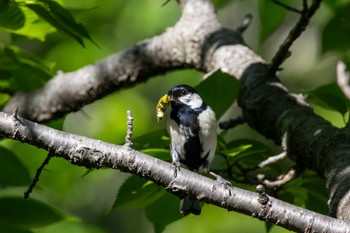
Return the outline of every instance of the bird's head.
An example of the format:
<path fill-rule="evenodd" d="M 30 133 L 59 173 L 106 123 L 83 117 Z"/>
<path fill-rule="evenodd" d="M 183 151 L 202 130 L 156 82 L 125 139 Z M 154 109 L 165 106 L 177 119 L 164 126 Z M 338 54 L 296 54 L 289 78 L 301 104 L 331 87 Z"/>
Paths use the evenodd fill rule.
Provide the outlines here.
<path fill-rule="evenodd" d="M 203 103 L 202 99 L 201 98 L 194 88 L 188 85 L 180 85 L 172 87 L 169 91 L 168 95 L 170 98 L 170 102 L 174 103 L 175 104 L 184 104 L 189 106 L 192 108 L 199 108 Z"/>
<path fill-rule="evenodd" d="M 168 105 L 170 103 L 173 105 L 186 105 L 194 109 L 202 106 L 203 102 L 201 98 L 194 88 L 188 85 L 180 85 L 172 87 L 169 91 L 168 94 L 163 96 L 158 102 L 157 107 L 156 105 L 157 117 L 158 122 L 161 120 Z"/>

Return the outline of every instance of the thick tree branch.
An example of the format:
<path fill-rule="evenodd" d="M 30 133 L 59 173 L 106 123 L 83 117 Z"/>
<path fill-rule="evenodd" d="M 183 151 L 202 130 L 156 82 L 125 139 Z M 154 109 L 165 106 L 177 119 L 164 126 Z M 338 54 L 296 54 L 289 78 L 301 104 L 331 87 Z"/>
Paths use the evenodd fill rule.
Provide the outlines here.
<path fill-rule="evenodd" d="M 286 203 L 262 193 L 263 188 L 259 188 L 259 194 L 237 188 L 228 187 L 218 182 L 185 169 L 179 170 L 175 179 L 171 168 L 171 164 L 123 146 L 115 145 L 101 141 L 59 131 L 15 116 L 0 112 L 0 133 L 4 136 L 48 150 L 50 153 L 67 160 L 74 164 L 91 168 L 107 167 L 117 169 L 140 176 L 153 181 L 159 185 L 166 187 L 168 191 L 178 196 L 182 196 L 186 193 L 203 201 L 209 203 L 231 210 L 237 211 L 263 220 L 271 222 L 288 229 L 300 232 L 305 232 L 309 229 L 312 232 L 350 232 L 350 223 L 329 217 Z M 228 195 L 227 189 L 229 189 L 231 195 Z M 263 196 L 265 201 L 261 201 Z"/>
<path fill-rule="evenodd" d="M 66 113 L 76 111 L 85 105 L 116 91 L 145 81 L 154 76 L 177 69 L 192 68 L 207 72 L 221 67 L 224 71 L 232 71 L 238 78 L 248 65 L 262 60 L 247 47 L 242 45 L 243 40 L 240 33 L 224 28 L 219 22 L 210 1 L 204 0 L 179 1 L 183 14 L 175 26 L 167 29 L 163 34 L 141 42 L 130 48 L 110 56 L 94 64 L 88 65 L 76 71 L 67 73 L 60 71 L 42 88 L 30 93 L 19 93 L 15 94 L 2 110 L 11 114 L 18 107 L 19 115 L 37 122 L 47 121 L 61 116 Z M 219 49 L 225 45 L 229 45 L 224 50 Z M 236 62 L 231 57 L 237 58 Z"/>

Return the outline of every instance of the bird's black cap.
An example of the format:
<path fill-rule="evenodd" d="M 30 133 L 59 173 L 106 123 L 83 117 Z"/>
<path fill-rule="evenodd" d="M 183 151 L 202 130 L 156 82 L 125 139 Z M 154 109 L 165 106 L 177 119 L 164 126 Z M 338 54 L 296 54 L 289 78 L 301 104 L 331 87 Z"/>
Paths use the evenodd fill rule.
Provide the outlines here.
<path fill-rule="evenodd" d="M 184 96 L 188 94 L 197 93 L 195 89 L 192 87 L 188 85 L 184 84 L 180 85 L 178 85 L 173 87 L 169 90 L 168 95 L 175 99 L 180 98 L 178 97 Z"/>

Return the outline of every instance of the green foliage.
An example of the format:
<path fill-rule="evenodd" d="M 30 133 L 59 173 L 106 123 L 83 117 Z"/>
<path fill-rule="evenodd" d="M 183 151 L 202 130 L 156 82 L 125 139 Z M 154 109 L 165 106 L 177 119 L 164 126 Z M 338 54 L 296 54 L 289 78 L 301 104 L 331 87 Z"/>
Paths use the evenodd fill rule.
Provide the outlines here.
<path fill-rule="evenodd" d="M 227 218 L 219 218 L 204 210 L 202 216 L 182 218 L 178 211 L 179 199 L 156 184 L 132 175 L 124 181 L 116 195 L 113 188 L 118 186 L 121 179 L 119 174 L 105 180 L 99 176 L 103 171 L 98 169 L 87 177 L 95 177 L 93 182 L 86 182 L 82 169 L 78 169 L 66 162 L 54 160 L 39 181 L 40 187 L 34 190 L 35 199 L 24 200 L 19 197 L 27 187 L 31 177 L 40 163 L 40 152 L 10 143 L 6 139 L 2 142 L 8 149 L 0 148 L 0 231 L 11 233 L 82 232 L 106 233 L 108 228 L 113 228 L 113 232 L 127 232 L 124 227 L 126 222 L 141 224 L 143 219 L 136 214 L 129 217 L 128 213 L 144 208 L 144 216 L 152 223 L 156 233 L 168 230 L 167 226 L 177 220 L 182 219 L 174 232 L 182 231 L 181 225 L 188 226 L 187 232 L 217 232 L 218 220 L 223 227 L 228 222 L 232 223 L 232 213 L 223 213 Z M 166 7 L 161 7 L 163 0 L 157 3 L 146 1 L 65 1 L 31 0 L 16 0 L 10 1 L 0 0 L 0 85 L 0 105 L 4 104 L 12 93 L 19 91 L 31 91 L 43 86 L 57 69 L 66 70 L 81 66 L 104 57 L 113 52 L 129 46 L 139 40 L 163 32 L 167 26 L 172 25 L 180 14 L 175 1 L 171 1 Z M 123 98 L 114 99 L 97 110 L 100 114 L 96 114 L 83 125 L 79 120 L 71 124 L 89 130 L 90 136 L 104 140 L 117 141 L 124 136 L 125 120 L 117 114 L 126 108 L 135 107 L 143 118 L 135 117 L 135 135 L 140 135 L 133 139 L 134 148 L 142 152 L 163 160 L 170 161 L 169 140 L 166 130 L 149 119 L 154 119 L 154 97 L 162 88 L 148 90 L 148 84 L 129 90 L 122 91 Z M 219 144 L 212 168 L 231 178 L 234 185 L 243 186 L 248 189 L 254 189 L 254 185 L 249 185 L 251 178 L 259 174 L 279 176 L 295 164 L 287 159 L 267 167 L 258 169 L 257 164 L 276 153 L 262 141 L 242 138 L 238 129 L 233 129 L 234 139 L 224 133 L 219 136 Z M 311 22 L 323 29 L 321 45 L 324 53 L 336 54 L 350 64 L 349 35 L 349 0 L 325 0 L 329 16 L 320 15 L 320 19 Z M 274 191 L 278 198 L 321 213 L 327 213 L 327 196 L 323 181 L 313 173 L 307 172 L 296 179 Z M 239 83 L 235 78 L 218 71 L 195 87 L 220 118 L 234 102 L 238 95 Z M 258 22 L 260 30 L 256 40 L 262 45 L 276 30 L 281 30 L 287 16 L 294 14 L 269 0 L 257 0 L 259 17 L 254 17 L 254 22 Z M 339 113 L 344 117 L 349 112 L 349 102 L 334 82 L 307 92 L 310 102 L 316 106 Z M 194 83 L 193 74 L 181 73 L 182 77 L 171 74 L 171 82 L 162 77 L 156 78 L 160 87 L 168 87 L 183 80 Z M 77 19 L 77 15 L 63 7 L 68 5 L 77 9 L 95 9 L 87 13 L 81 12 L 89 26 L 85 28 Z M 86 29 L 87 28 L 102 41 L 104 50 L 97 51 L 89 48 L 85 40 L 95 43 Z M 72 223 L 67 219 L 66 212 L 83 217 L 86 221 Z M 214 0 L 215 7 L 222 8 L 236 1 L 228 0 Z M 59 129 L 65 128 L 64 118 L 48 124 Z M 301 1 L 282 1 L 301 10 Z M 318 86 L 318 77 L 312 75 L 310 82 Z M 202 229 L 200 225 L 208 226 L 212 220 L 213 229 Z M 26 39 L 35 39 L 45 43 L 40 45 Z M 100 216 L 112 207 L 112 214 Z M 116 213 L 128 216 L 119 220 Z M 102 131 L 97 127 L 101 125 L 109 125 Z M 60 37 L 53 33 L 58 32 L 69 37 Z M 110 188 L 109 192 L 99 189 L 103 186 Z M 203 225 L 203 214 L 208 221 Z M 275 227 L 268 226 L 268 230 L 274 231 Z M 85 112 L 91 114 L 90 105 Z M 88 206 L 83 206 L 83 201 L 88 202 Z M 102 196 L 104 202 L 96 200 Z M 249 8 L 246 13 L 254 13 Z M 199 229 L 189 229 L 195 225 Z M 208 206 L 211 211 L 216 207 Z M 235 220 L 239 226 L 241 220 Z M 78 43 L 88 48 L 83 49 Z M 74 174 L 80 178 L 73 179 Z M 16 197 L 8 194 L 16 193 Z M 273 49 L 278 49 L 275 43 Z M 20 150 L 21 154 L 13 152 Z M 330 73 L 324 72 L 327 77 Z M 127 94 L 132 92 L 138 95 Z"/>
<path fill-rule="evenodd" d="M 4 1 L 0 6 L 1 7 L 0 14 L 0 27 L 3 28 L 7 29 L 14 30 L 18 29 L 24 26 L 25 21 L 25 17 L 24 14 L 19 7 L 20 6 L 7 4 Z"/>
<path fill-rule="evenodd" d="M 322 45 L 324 52 L 335 51 L 341 52 L 348 51 L 350 48 L 349 42 L 350 38 L 350 17 L 349 13 L 350 7 L 350 3 L 348 3 L 344 6 L 335 8 L 334 11 L 334 15 L 330 21 L 329 21 L 324 29 L 322 36 Z"/>
<path fill-rule="evenodd" d="M 15 46 L 0 46 L 0 88 L 3 92 L 7 92 L 11 93 L 15 91 L 28 91 L 36 89 L 46 83 L 53 73 L 53 69 L 54 63 L 46 61 L 38 57 Z"/>
<path fill-rule="evenodd" d="M 235 99 L 237 98 L 239 90 L 239 82 L 233 77 L 228 74 L 224 73 L 220 71 L 217 71 L 211 75 L 197 86 L 195 88 L 207 104 L 212 107 L 218 119 L 223 115 L 232 104 Z"/>
<path fill-rule="evenodd" d="M 0 224 L 8 224 L 18 226 L 24 228 L 33 228 L 45 226 L 61 220 L 65 218 L 65 216 L 57 210 L 37 200 L 31 199 L 25 200 L 21 197 L 0 197 L 0 214 L 1 218 L 0 220 Z"/>
<path fill-rule="evenodd" d="M 26 2 L 25 6 L 32 10 L 39 16 L 58 30 L 70 36 L 76 40 L 80 44 L 85 47 L 83 39 L 87 39 L 94 42 L 85 28 L 81 23 L 77 23 L 72 15 L 64 8 L 56 2 L 51 0 L 38 0 L 37 3 L 31 3 L 31 1 Z"/>
<path fill-rule="evenodd" d="M 113 205 L 112 210 L 118 210 L 134 208 L 139 208 L 144 206 L 159 199 L 165 192 L 165 190 L 151 182 L 136 176 L 130 176 L 123 184 L 120 188 L 116 199 Z"/>
<path fill-rule="evenodd" d="M 326 214 L 328 213 L 327 198 L 328 194 L 323 180 L 313 172 L 305 171 L 301 176 L 284 185 L 278 193 L 278 198 L 301 207 L 315 211 L 319 213 Z"/>
<path fill-rule="evenodd" d="M 345 116 L 349 110 L 350 109 L 350 105 L 349 101 L 340 89 L 337 83 L 332 83 L 319 87 L 314 90 L 305 92 L 308 94 L 308 101 L 309 101 L 313 104 L 332 111 L 339 112 L 345 119 Z"/>
<path fill-rule="evenodd" d="M 2 147 L 0 147 L 0 181 L 0 189 L 7 186 L 18 186 L 29 185 L 31 180 L 29 173 L 27 169 L 16 157 L 13 153 L 13 152 L 9 150 Z"/>
<path fill-rule="evenodd" d="M 156 201 L 147 205 L 145 208 L 145 213 L 147 218 L 152 222 L 154 227 L 155 233 L 160 233 L 164 230 L 166 226 L 175 221 L 181 218 L 182 218 L 182 216 L 179 211 L 179 199 L 173 195 L 169 194 L 170 193 L 166 193 L 162 196 Z"/>
<path fill-rule="evenodd" d="M 261 23 L 263 26 L 260 31 L 260 39 L 261 41 L 265 41 L 274 31 L 280 27 L 284 20 L 288 12 L 285 8 L 284 10 L 281 6 L 279 6 L 272 1 L 270 0 L 260 0 L 259 3 L 259 14 Z M 286 4 L 290 4 L 291 1 L 286 1 Z"/>

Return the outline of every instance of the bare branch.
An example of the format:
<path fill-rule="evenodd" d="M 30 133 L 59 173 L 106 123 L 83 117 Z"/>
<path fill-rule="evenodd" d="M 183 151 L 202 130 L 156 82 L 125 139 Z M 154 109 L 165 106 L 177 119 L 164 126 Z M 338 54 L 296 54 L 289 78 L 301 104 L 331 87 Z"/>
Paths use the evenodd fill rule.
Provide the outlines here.
<path fill-rule="evenodd" d="M 226 209 L 240 212 L 263 220 L 268 221 L 291 230 L 302 232 L 309 227 L 313 232 L 350 232 L 350 223 L 319 214 L 281 201 L 272 197 L 268 196 L 262 191 L 258 194 L 234 187 L 218 185 L 218 182 L 196 173 L 187 170 L 183 168 L 177 172 L 177 176 L 175 179 L 171 168 L 171 164 L 131 149 L 89 138 L 63 132 L 18 117 L 19 124 L 14 123 L 11 115 L 0 112 L 0 134 L 47 150 L 59 157 L 63 158 L 74 164 L 91 168 L 107 167 L 117 169 L 137 175 L 153 181 L 159 185 L 166 187 L 169 192 L 180 196 L 185 193 L 202 201 L 216 205 Z M 264 195 L 264 200 L 268 200 L 268 205 L 261 200 Z M 12 131 L 17 131 L 18 133 L 14 135 Z M 227 195 L 228 190 L 232 195 Z M 264 211 L 261 210 L 263 204 Z M 314 223 L 310 226 L 310 222 Z"/>
<path fill-rule="evenodd" d="M 269 158 L 265 160 L 258 164 L 258 167 L 261 168 L 266 166 L 277 162 L 287 157 L 287 152 L 283 152 L 277 155 L 268 157 Z"/>
<path fill-rule="evenodd" d="M 219 127 L 224 130 L 228 130 L 229 129 L 245 123 L 244 117 L 242 116 L 238 116 L 238 117 L 230 119 L 226 121 L 223 121 L 219 123 Z"/>
<path fill-rule="evenodd" d="M 265 179 L 261 179 L 261 182 L 268 187 L 272 188 L 276 188 L 281 186 L 287 183 L 296 177 L 296 170 L 294 169 L 290 169 L 286 174 L 280 175 L 277 179 L 272 181 Z"/>
<path fill-rule="evenodd" d="M 286 9 L 292 12 L 299 13 L 297 14 L 302 14 L 302 11 L 299 10 L 286 4 L 281 2 L 278 0 L 272 0 L 274 3 L 280 6 L 281 6 Z"/>
<path fill-rule="evenodd" d="M 297 23 L 296 24 L 289 33 L 287 37 L 279 48 L 272 60 L 270 70 L 271 73 L 274 74 L 278 71 L 283 62 L 289 57 L 291 53 L 289 49 L 296 40 L 306 28 L 309 23 L 310 19 L 314 14 L 319 7 L 322 0 L 314 0 L 312 5 L 308 8 L 306 1 L 303 0 L 303 6 L 304 8 L 300 15 L 300 17 Z M 280 2 L 278 1 L 273 1 L 276 2 Z"/>
<path fill-rule="evenodd" d="M 236 30 L 241 33 L 245 32 L 245 31 L 249 26 L 251 23 L 253 16 L 251 14 L 247 14 L 244 18 L 241 24 Z"/>
<path fill-rule="evenodd" d="M 46 165 L 48 165 L 49 162 L 54 155 L 49 152 L 47 156 L 40 166 L 37 170 L 35 175 L 32 181 L 32 182 L 28 188 L 24 193 L 24 197 L 25 199 L 29 198 L 29 197 L 39 180 L 40 176 Z"/>

